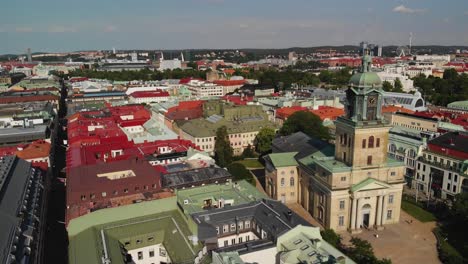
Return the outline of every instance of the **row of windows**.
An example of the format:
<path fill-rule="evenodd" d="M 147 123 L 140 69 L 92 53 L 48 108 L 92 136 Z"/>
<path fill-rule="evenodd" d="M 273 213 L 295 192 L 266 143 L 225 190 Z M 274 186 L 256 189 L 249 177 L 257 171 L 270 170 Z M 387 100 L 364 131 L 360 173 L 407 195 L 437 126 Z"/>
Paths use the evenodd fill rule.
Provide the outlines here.
<path fill-rule="evenodd" d="M 244 242 L 243 239 L 243 237 L 239 237 L 236 239 L 237 238 L 232 238 L 231 241 L 231 245 L 235 245 L 235 244 L 239 243 L 239 244 Z M 245 238 L 245 242 L 251 241 L 250 240 L 250 235 L 247 235 Z M 229 246 L 229 242 L 230 241 L 226 240 L 224 242 L 224 247 Z"/>
<path fill-rule="evenodd" d="M 380 147 L 380 138 L 375 139 L 374 136 L 370 136 L 368 139 L 367 145 L 366 143 L 366 139 L 363 139 L 362 142 L 362 148 L 366 148 L 366 144 L 367 146 L 367 148 L 374 148 L 374 144 L 375 142 L 375 147 Z"/>
<path fill-rule="evenodd" d="M 161 257 L 165 257 L 167 256 L 167 252 L 162 248 L 159 248 L 159 256 Z M 155 257 L 155 253 L 154 249 L 150 249 L 148 253 L 148 258 L 153 258 Z M 138 260 L 143 260 L 144 258 L 144 256 L 143 251 L 139 251 L 138 250 L 137 255 Z"/>
<path fill-rule="evenodd" d="M 237 228 L 238 230 L 249 229 L 250 229 L 250 220 L 246 220 L 244 221 L 238 221 Z M 236 230 L 236 225 L 237 224 L 233 223 L 229 225 L 227 224 L 223 225 L 223 233 L 235 232 Z M 220 234 L 220 227 L 218 226 L 216 227 L 217 233 L 218 234 Z"/>
<path fill-rule="evenodd" d="M 451 184 L 449 183 L 447 183 L 447 188 L 446 188 L 448 191 L 452 191 L 454 193 L 456 193 L 457 187 L 455 184 L 452 186 L 453 187 L 452 190 L 451 190 L 450 186 L 451 188 Z"/>
<path fill-rule="evenodd" d="M 295 179 L 294 177 L 290 177 L 290 185 L 292 188 L 295 184 Z M 285 187 L 285 178 L 281 178 L 281 187 Z M 294 173 L 294 171 L 290 171 L 293 173 Z"/>
<path fill-rule="evenodd" d="M 428 154 L 426 155 L 424 152 L 423 157 L 430 161 L 439 162 L 443 164 L 445 164 L 454 168 L 461 168 L 462 164 L 454 161 L 446 160 L 442 158 L 438 159 L 437 155 L 436 157 L 435 155 L 433 159 L 432 160 L 432 155 Z"/>
<path fill-rule="evenodd" d="M 89 199 L 94 199 L 96 198 L 96 194 L 95 193 L 91 193 L 90 195 L 89 193 Z M 81 199 L 82 201 L 86 200 L 88 196 L 86 195 L 81 195 Z M 119 193 L 119 191 L 115 190 L 114 190 L 112 194 L 112 195 L 117 196 Z M 107 193 L 106 192 L 102 192 L 101 195 L 101 197 L 107 197 Z M 145 185 L 143 186 L 143 190 L 149 190 L 149 186 Z M 128 188 L 124 188 L 123 193 L 129 193 L 129 189 Z M 136 191 L 140 191 L 140 187 L 138 186 L 137 186 L 133 189 Z M 152 184 L 152 188 L 155 189 L 157 188 L 157 184 Z"/>

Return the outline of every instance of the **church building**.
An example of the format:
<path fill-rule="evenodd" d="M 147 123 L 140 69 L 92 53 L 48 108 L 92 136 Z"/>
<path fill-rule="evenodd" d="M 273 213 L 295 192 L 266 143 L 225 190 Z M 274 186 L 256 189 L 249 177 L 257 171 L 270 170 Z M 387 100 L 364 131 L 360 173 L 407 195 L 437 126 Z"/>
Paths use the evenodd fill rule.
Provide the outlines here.
<path fill-rule="evenodd" d="M 297 162 L 297 201 L 316 219 L 326 228 L 331 228 L 338 232 L 347 230 L 353 233 L 359 232 L 365 228 L 382 229 L 385 225 L 399 222 L 405 165 L 387 155 L 390 125 L 383 117 L 381 109 L 383 101 L 382 81 L 376 73 L 371 71 L 371 63 L 372 59 L 370 55 L 363 55 L 361 69 L 351 77 L 346 95 L 345 115 L 336 120 L 336 138 L 334 146 L 325 142 L 314 139 L 309 140 L 311 147 L 304 148 L 305 144 L 298 146 L 301 150 L 291 148 L 284 151 L 272 144 L 274 152 L 288 152 L 295 155 Z M 271 181 L 267 178 L 267 185 L 282 182 L 281 175 L 275 175 L 275 181 Z M 281 197 L 281 187 L 274 186 L 276 197 Z M 289 140 L 280 138 L 277 142 Z M 266 158 L 267 167 L 270 159 Z M 296 155 L 293 151 L 299 151 Z M 271 174 L 271 169 L 267 176 Z M 290 189 L 286 190 L 291 193 Z"/>

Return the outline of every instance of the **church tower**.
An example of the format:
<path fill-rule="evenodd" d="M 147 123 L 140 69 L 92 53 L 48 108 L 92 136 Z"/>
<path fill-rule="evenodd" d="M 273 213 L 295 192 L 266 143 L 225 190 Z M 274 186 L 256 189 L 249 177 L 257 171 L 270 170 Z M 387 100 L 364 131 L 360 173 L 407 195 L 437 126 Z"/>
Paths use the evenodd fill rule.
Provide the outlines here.
<path fill-rule="evenodd" d="M 382 112 L 383 97 L 382 82 L 379 76 L 371 70 L 372 58 L 367 50 L 362 59 L 362 65 L 359 72 L 355 73 L 350 80 L 348 88 L 346 92 L 345 116 L 338 118 L 336 125 L 335 159 L 343 162 L 349 166 L 356 167 L 375 167 L 381 165 L 386 164 L 387 157 L 388 132 L 390 127 L 383 117 Z"/>

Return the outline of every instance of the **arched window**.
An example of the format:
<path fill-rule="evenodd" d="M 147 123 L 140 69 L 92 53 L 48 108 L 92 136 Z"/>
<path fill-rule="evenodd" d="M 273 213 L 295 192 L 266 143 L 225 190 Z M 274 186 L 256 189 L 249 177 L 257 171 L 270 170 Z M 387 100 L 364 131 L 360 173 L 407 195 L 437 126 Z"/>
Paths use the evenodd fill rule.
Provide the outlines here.
<path fill-rule="evenodd" d="M 348 137 L 346 133 L 344 135 L 344 145 L 348 145 L 347 144 Z"/>
<path fill-rule="evenodd" d="M 376 141 L 376 146 L 377 148 L 380 147 L 380 138 L 377 138 Z"/>
<path fill-rule="evenodd" d="M 295 181 L 294 177 L 291 177 L 290 180 L 290 186 L 294 186 Z"/>
<path fill-rule="evenodd" d="M 285 179 L 283 178 L 281 178 L 281 186 L 283 187 L 285 184 Z"/>
<path fill-rule="evenodd" d="M 368 148 L 373 148 L 374 146 L 374 136 L 370 136 L 368 140 Z"/>
<path fill-rule="evenodd" d="M 363 139 L 362 144 L 362 148 L 366 148 L 366 139 Z"/>

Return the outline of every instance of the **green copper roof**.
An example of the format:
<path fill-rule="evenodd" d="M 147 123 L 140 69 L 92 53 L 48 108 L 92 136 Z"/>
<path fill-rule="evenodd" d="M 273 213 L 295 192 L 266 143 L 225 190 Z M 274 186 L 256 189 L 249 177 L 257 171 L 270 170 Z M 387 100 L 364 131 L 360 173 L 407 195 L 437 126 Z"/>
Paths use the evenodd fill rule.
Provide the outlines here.
<path fill-rule="evenodd" d="M 212 184 L 194 188 L 183 189 L 177 191 L 177 199 L 185 214 L 190 214 L 203 211 L 204 201 L 211 199 L 213 206 L 221 199 L 232 201 L 231 205 L 238 205 L 247 203 L 267 197 L 264 193 L 259 192 L 254 186 L 244 180 L 238 182 L 218 184 Z"/>
<path fill-rule="evenodd" d="M 351 188 L 351 192 L 355 192 L 360 190 L 365 187 L 371 184 L 375 183 L 379 185 L 383 188 L 391 188 L 391 186 L 383 182 L 377 180 L 373 178 L 367 178 L 359 183 L 352 186 Z"/>
<path fill-rule="evenodd" d="M 354 262 L 341 252 L 322 239 L 319 227 L 308 227 L 299 225 L 279 237 L 277 243 L 277 251 L 280 252 L 280 262 L 289 264 L 298 263 L 314 263 L 318 264 L 325 263 L 337 263 L 339 258 L 345 260 L 342 263 L 350 264 Z"/>
<path fill-rule="evenodd" d="M 351 77 L 351 78 L 349 82 L 349 86 L 361 88 L 381 88 L 382 86 L 382 82 L 379 76 L 374 72 L 360 72 L 355 74 Z"/>
<path fill-rule="evenodd" d="M 272 162 L 275 168 L 293 166 L 297 166 L 297 162 L 295 158 L 295 155 L 299 152 L 287 152 L 283 153 L 277 153 L 269 154 L 268 156 Z"/>
<path fill-rule="evenodd" d="M 102 263 L 102 258 L 106 253 L 112 263 L 125 264 L 121 251 L 121 247 L 130 250 L 162 243 L 171 259 L 174 263 L 178 263 L 193 260 L 201 248 L 199 243 L 193 245 L 187 238 L 192 235 L 186 221 L 178 209 L 175 197 L 112 208 L 99 210 L 72 220 L 68 225 L 69 241 L 69 263 Z"/>

